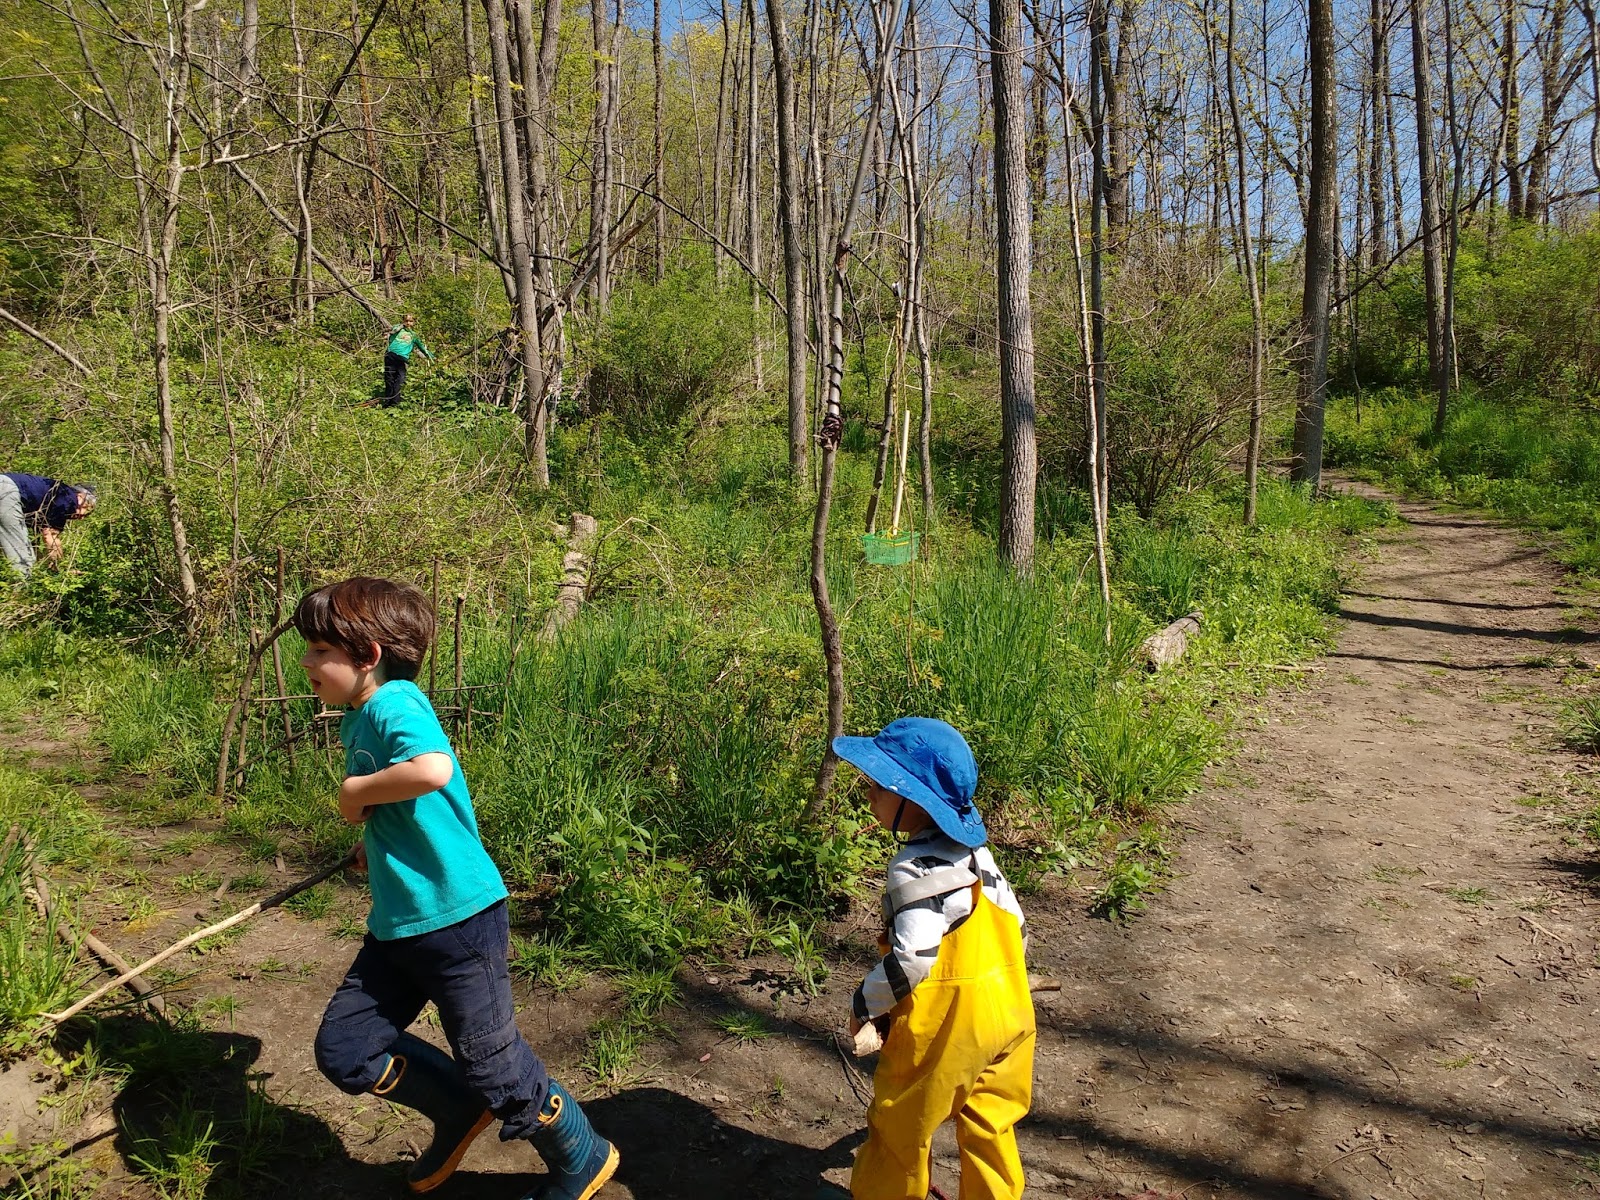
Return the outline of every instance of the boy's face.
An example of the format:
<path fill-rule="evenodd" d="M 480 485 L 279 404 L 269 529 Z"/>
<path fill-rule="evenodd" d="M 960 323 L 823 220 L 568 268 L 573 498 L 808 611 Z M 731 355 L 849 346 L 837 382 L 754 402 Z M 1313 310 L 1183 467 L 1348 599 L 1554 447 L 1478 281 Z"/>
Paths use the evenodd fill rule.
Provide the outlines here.
<path fill-rule="evenodd" d="M 868 779 L 868 794 L 870 809 L 875 819 L 887 830 L 894 831 L 898 815 L 898 832 L 903 833 L 914 833 L 931 823 L 921 807 Z"/>
<path fill-rule="evenodd" d="M 308 641 L 306 651 L 299 662 L 307 674 L 313 692 L 326 708 L 348 708 L 365 702 L 377 688 L 376 674 L 380 653 L 377 645 L 373 645 L 373 661 L 369 664 L 356 664 L 343 649 L 325 642 Z"/>

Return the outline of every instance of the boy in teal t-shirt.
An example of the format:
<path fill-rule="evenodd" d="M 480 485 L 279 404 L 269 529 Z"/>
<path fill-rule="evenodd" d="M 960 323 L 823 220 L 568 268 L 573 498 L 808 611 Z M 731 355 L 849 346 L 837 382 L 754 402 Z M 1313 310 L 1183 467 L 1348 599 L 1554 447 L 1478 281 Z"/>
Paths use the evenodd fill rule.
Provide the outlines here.
<path fill-rule="evenodd" d="M 495 1116 L 502 1120 L 501 1138 L 531 1140 L 550 1169 L 537 1200 L 589 1200 L 618 1168 L 616 1148 L 596 1134 L 576 1101 L 549 1074 L 517 1029 L 508 968 L 509 931 L 505 886 L 480 837 L 462 770 L 426 696 L 412 683 L 435 630 L 435 614 L 419 590 L 382 579 L 357 577 L 308 593 L 298 604 L 293 622 L 308 644 L 301 664 L 323 705 L 346 708 L 340 731 L 346 754 L 346 777 L 338 795 L 341 816 L 364 829 L 357 862 L 368 870 L 373 900 L 366 939 L 325 1013 L 314 1044 L 318 1066 L 331 1082 L 350 1094 L 371 1093 L 423 1113 L 434 1123 L 434 1139 L 407 1175 L 412 1192 L 430 1192 L 453 1173 L 470 1144 Z M 405 1031 L 431 1000 L 455 1057 Z"/>
<path fill-rule="evenodd" d="M 380 402 L 385 406 L 394 405 L 400 401 L 413 349 L 419 350 L 432 363 L 435 359 L 428 347 L 415 332 L 416 316 L 408 313 L 404 318 L 403 323 L 392 326 L 385 354 L 384 373 L 384 391 Z"/>

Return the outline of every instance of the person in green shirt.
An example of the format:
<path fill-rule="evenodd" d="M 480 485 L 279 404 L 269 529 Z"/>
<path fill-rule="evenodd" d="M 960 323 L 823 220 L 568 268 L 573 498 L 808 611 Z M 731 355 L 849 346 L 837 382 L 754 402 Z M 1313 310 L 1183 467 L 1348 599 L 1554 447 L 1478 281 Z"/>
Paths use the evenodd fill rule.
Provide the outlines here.
<path fill-rule="evenodd" d="M 416 315 L 408 313 L 401 324 L 392 327 L 385 355 L 384 370 L 384 391 L 380 401 L 384 406 L 391 406 L 399 402 L 404 385 L 411 355 L 414 349 L 420 350 L 432 364 L 434 356 L 414 330 Z"/>

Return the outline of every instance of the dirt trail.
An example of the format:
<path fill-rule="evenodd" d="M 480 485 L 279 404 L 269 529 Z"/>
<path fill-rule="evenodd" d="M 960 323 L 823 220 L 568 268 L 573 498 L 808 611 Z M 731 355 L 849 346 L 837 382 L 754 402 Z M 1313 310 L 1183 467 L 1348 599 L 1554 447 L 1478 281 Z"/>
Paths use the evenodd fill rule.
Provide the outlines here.
<path fill-rule="evenodd" d="M 1062 978 L 1064 992 L 1042 999 L 1035 1110 L 1021 1132 L 1032 1196 L 1086 1197 L 1154 1188 L 1190 1198 L 1562 1197 L 1600 1188 L 1600 988 L 1596 988 L 1594 863 L 1564 822 L 1578 803 L 1580 760 L 1556 748 L 1549 697 L 1599 655 L 1589 635 L 1568 628 L 1558 573 L 1515 534 L 1489 522 L 1402 505 L 1407 524 L 1380 535 L 1346 604 L 1338 649 L 1314 668 L 1307 687 L 1273 695 L 1243 748 L 1190 808 L 1176 880 L 1125 928 L 1084 916 L 1081 898 L 1058 888 L 1029 902 L 1036 970 Z M 843 1181 L 862 1126 L 862 1101 L 832 1038 L 863 962 L 839 963 L 821 997 L 784 993 L 782 961 L 742 961 L 680 971 L 684 1003 L 614 1091 L 585 1105 L 623 1152 L 623 1169 L 601 1200 L 747 1200 L 810 1195 L 820 1174 Z M 274 912 L 233 943 L 188 964 L 181 1003 L 232 997 L 198 1010 L 233 1072 L 201 1106 L 236 1104 L 255 1078 L 307 1156 L 245 1185 L 245 1194 L 373 1197 L 396 1194 L 398 1168 L 423 1134 L 416 1122 L 368 1097 L 344 1098 L 317 1075 L 309 1050 L 318 1015 L 355 946 L 333 935 L 338 916 L 362 902 L 352 891 L 321 921 Z M 174 855 L 167 831 L 142 831 L 159 918 L 132 926 L 115 907 L 85 910 L 130 958 L 215 917 L 223 900 L 182 891 L 185 876 L 247 868 L 215 843 Z M 560 1076 L 583 1089 L 592 1026 L 615 1008 L 614 991 L 599 981 L 573 994 L 525 993 L 520 1024 Z M 118 1129 L 152 1120 L 132 1090 L 87 1114 L 68 1132 L 108 1177 L 100 1195 L 153 1196 L 117 1164 L 131 1149 Z M 483 1137 L 437 1200 L 509 1200 L 526 1192 L 536 1160 L 529 1148 Z M 740 1043 L 717 1024 L 741 1010 L 759 1014 L 774 1035 Z M 937 1148 L 935 1182 L 955 1196 L 953 1142 Z M 22 1100 L 16 1070 L 0 1076 L 0 1099 Z M 870 958 L 869 914 L 851 939 Z M 67 744 L 35 747 L 46 759 L 74 753 Z"/>
<path fill-rule="evenodd" d="M 1129 1190 L 1144 1182 L 1192 1197 L 1436 1197 L 1569 1195 L 1600 1183 L 1600 1070 L 1591 856 L 1565 841 L 1546 801 L 1571 788 L 1575 757 L 1555 748 L 1545 694 L 1589 649 L 1590 636 L 1567 626 L 1557 573 L 1516 535 L 1489 522 L 1402 504 L 1406 526 L 1384 534 L 1345 603 L 1339 643 L 1305 692 L 1281 694 L 1194 813 L 1174 886 L 1127 930 L 1073 920 L 1035 933 L 1041 966 L 1068 984 L 1048 1014 L 1039 1072 L 1041 1092 L 1026 1144 L 1041 1194 Z"/>

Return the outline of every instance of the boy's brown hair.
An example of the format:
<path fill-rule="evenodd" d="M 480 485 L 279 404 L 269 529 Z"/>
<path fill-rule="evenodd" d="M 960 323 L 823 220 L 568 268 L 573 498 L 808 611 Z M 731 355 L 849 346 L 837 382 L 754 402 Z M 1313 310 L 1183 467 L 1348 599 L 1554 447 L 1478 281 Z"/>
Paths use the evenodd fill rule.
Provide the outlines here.
<path fill-rule="evenodd" d="M 415 680 L 436 628 L 436 616 L 423 593 L 415 587 L 376 577 L 355 577 L 321 587 L 301 597 L 293 616 L 293 625 L 307 641 L 320 641 L 339 648 L 357 665 L 369 666 L 371 643 L 381 646 L 384 679 Z"/>

